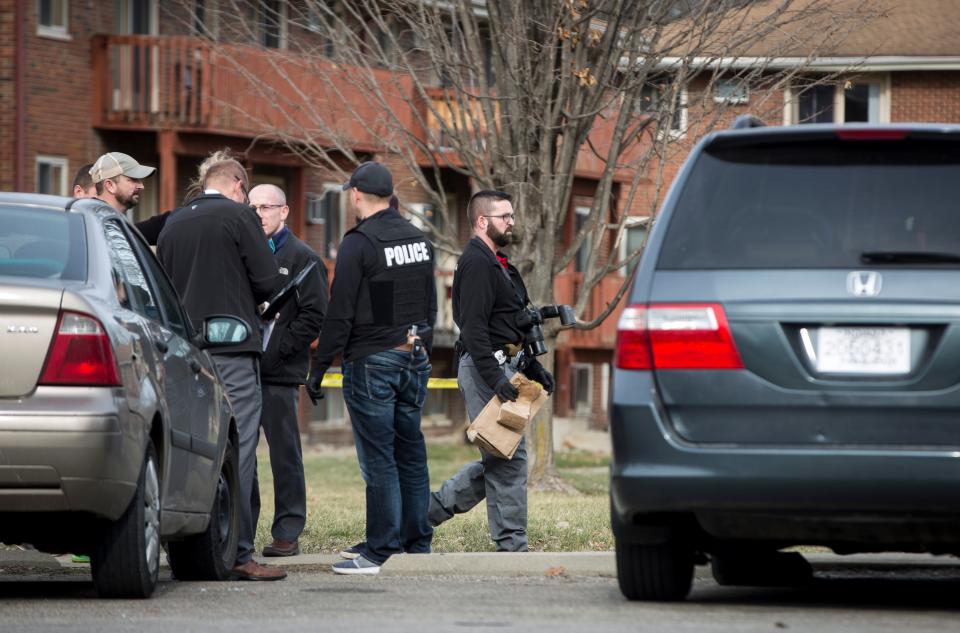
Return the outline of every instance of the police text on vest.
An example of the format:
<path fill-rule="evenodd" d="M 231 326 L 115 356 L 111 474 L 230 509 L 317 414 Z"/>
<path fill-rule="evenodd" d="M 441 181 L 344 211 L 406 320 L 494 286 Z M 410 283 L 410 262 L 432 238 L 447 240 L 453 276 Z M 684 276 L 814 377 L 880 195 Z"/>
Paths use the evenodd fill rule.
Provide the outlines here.
<path fill-rule="evenodd" d="M 404 265 L 429 261 L 430 257 L 425 241 L 412 244 L 407 244 L 385 248 L 384 251 L 386 266 L 391 267 L 395 265 Z"/>

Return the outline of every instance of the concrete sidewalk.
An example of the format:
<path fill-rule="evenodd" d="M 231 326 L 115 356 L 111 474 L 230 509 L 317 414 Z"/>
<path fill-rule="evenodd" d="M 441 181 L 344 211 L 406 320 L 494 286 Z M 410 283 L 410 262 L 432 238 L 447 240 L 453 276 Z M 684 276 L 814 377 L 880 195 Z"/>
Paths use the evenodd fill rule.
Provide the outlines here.
<path fill-rule="evenodd" d="M 549 552 L 503 553 L 468 553 L 405 554 L 392 557 L 381 569 L 382 576 L 557 577 L 617 577 L 614 552 Z M 923 567 L 955 567 L 960 571 L 960 559 L 950 556 L 901 553 L 864 554 L 843 556 L 827 553 L 809 553 L 804 556 L 817 568 L 861 567 L 892 570 L 896 568 Z M 73 563 L 69 555 L 56 557 L 31 551 L 0 550 L 0 568 L 59 566 L 63 568 L 84 568 L 90 565 Z M 338 554 L 323 553 L 271 558 L 256 556 L 257 561 L 293 570 L 328 570 L 333 563 L 342 560 Z M 710 566 L 699 566 L 696 571 L 697 578 L 711 578 Z"/>

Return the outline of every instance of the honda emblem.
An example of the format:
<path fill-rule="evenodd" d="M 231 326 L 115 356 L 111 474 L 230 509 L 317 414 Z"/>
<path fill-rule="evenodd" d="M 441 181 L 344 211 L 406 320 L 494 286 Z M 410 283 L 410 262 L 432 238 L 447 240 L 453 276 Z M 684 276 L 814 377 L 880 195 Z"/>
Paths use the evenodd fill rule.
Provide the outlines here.
<path fill-rule="evenodd" d="M 853 271 L 848 274 L 847 279 L 847 292 L 852 295 L 858 297 L 874 297 L 880 294 L 882 286 L 882 278 L 879 273 L 871 271 Z"/>

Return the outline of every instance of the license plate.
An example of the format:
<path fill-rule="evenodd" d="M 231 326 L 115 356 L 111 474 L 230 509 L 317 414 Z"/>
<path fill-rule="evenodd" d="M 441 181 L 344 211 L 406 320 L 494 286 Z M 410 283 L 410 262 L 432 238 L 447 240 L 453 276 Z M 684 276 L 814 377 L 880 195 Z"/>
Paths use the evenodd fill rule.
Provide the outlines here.
<path fill-rule="evenodd" d="M 845 327 L 839 328 L 825 327 L 819 329 L 817 342 L 816 365 L 818 371 L 826 373 L 871 374 L 905 374 L 910 372 L 910 330 L 905 328 L 861 327 Z"/>

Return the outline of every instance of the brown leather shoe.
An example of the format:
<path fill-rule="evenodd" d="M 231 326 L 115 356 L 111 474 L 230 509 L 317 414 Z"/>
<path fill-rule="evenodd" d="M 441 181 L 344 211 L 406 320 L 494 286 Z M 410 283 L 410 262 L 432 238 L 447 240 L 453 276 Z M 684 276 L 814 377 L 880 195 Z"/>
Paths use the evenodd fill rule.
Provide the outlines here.
<path fill-rule="evenodd" d="M 298 555 L 299 551 L 298 540 L 290 541 L 282 539 L 274 539 L 271 544 L 265 547 L 262 551 L 262 555 L 266 557 L 282 557 Z"/>
<path fill-rule="evenodd" d="M 281 580 L 287 577 L 287 573 L 281 569 L 274 567 L 260 564 L 253 560 L 251 560 L 244 564 L 235 566 L 232 570 L 233 577 L 238 580 L 267 581 Z"/>

